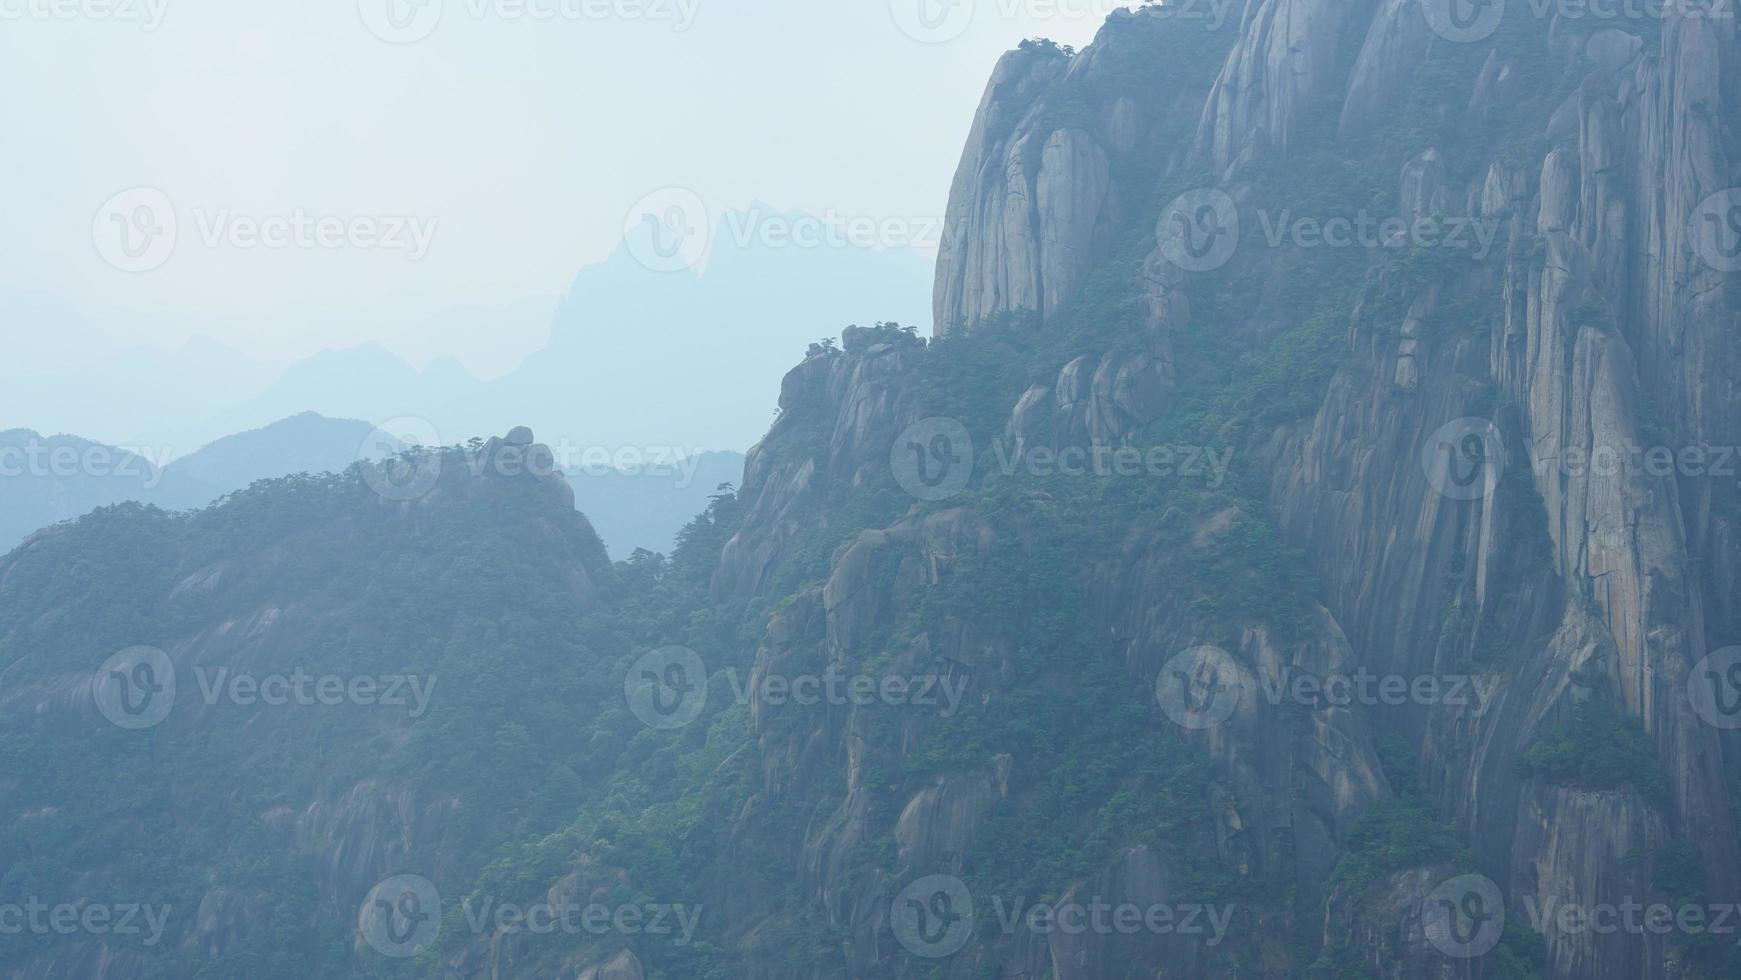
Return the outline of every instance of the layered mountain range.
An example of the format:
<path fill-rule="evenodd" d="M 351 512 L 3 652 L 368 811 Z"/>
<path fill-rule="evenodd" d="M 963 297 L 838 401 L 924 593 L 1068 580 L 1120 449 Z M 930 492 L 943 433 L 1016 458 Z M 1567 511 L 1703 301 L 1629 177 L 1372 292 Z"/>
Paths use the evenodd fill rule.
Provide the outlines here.
<path fill-rule="evenodd" d="M 1370 0 L 1236 0 L 1223 21 L 1182 2 L 1115 14 L 1087 49 L 1028 42 L 996 66 L 954 178 L 929 340 L 892 325 L 850 329 L 785 375 L 773 428 L 667 556 L 611 562 L 530 432 L 324 477 L 267 482 L 197 515 L 113 508 L 39 536 L 0 563 L 0 902 L 139 903 L 165 912 L 157 941 L 89 931 L 0 934 L 0 970 L 11 976 L 385 976 L 642 978 L 1717 977 L 1738 966 L 1720 915 L 1740 901 L 1733 713 L 1741 633 L 1734 450 L 1741 423 L 1736 23 L 1703 5 L 1606 18 L 1585 7 Z M 216 673 L 400 680 L 421 698 L 268 704 L 227 687 Z M 175 677 L 173 708 L 144 725 L 102 693 L 115 673 L 160 695 Z"/>

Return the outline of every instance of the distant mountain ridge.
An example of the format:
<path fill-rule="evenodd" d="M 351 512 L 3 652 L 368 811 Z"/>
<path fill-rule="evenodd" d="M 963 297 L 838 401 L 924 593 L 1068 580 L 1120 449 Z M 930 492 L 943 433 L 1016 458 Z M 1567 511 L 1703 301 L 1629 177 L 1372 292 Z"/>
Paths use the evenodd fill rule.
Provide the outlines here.
<path fill-rule="evenodd" d="M 319 352 L 286 366 L 260 362 L 203 337 L 172 351 L 140 346 L 97 357 L 116 342 L 53 296 L 0 296 L 0 321 L 21 327 L 23 359 L 37 368 L 12 378 L 0 394 L 0 418 L 116 442 L 147 442 L 183 450 L 306 411 L 379 423 L 406 416 L 428 421 L 450 445 L 472 434 L 529 424 L 552 441 L 607 438 L 616 444 L 683 449 L 744 451 L 761 435 L 773 413 L 782 370 L 813 341 L 852 322 L 897 321 L 922 326 L 929 321 L 933 262 L 914 248 L 881 248 L 841 235 L 815 232 L 830 226 L 821 218 L 756 202 L 710 221 L 709 249 L 691 266 L 663 271 L 651 267 L 634 231 L 606 260 L 579 268 L 564 296 L 529 296 L 496 306 L 449 310 L 392 339 Z M 525 355 L 541 333 L 548 341 Z"/>
<path fill-rule="evenodd" d="M 330 418 L 304 411 L 263 427 L 220 438 L 191 454 L 164 463 L 170 452 L 150 447 L 121 448 L 69 435 L 44 436 L 27 428 L 0 432 L 0 554 L 10 550 L 36 531 L 107 506 L 133 501 L 171 511 L 195 510 L 258 481 L 298 474 L 342 473 L 365 456 L 379 455 L 366 444 L 378 429 L 368 421 Z M 705 508 L 719 485 L 742 479 L 744 455 L 717 451 L 654 464 L 632 471 L 571 467 L 565 473 L 576 494 L 576 504 L 595 524 L 614 558 L 626 558 L 638 548 L 669 553 L 679 530 Z"/>
<path fill-rule="evenodd" d="M 165 465 L 169 451 L 146 447 L 120 448 L 68 435 L 44 436 L 28 428 L 0 432 L 0 550 L 9 550 L 35 531 L 109 505 L 132 501 L 172 510 L 194 509 L 258 481 L 292 474 L 342 471 L 358 460 L 358 452 L 374 425 L 359 420 L 331 419 L 307 411 L 262 428 L 229 436 Z"/>

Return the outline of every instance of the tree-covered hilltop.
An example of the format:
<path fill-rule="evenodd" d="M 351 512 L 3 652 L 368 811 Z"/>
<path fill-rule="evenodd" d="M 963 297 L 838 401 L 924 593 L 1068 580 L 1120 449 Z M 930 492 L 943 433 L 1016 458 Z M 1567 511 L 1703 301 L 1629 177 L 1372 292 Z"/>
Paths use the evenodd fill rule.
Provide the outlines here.
<path fill-rule="evenodd" d="M 705 596 L 706 561 L 732 508 L 729 490 L 689 528 L 672 558 L 645 556 L 612 567 L 591 527 L 567 502 L 559 478 L 501 477 L 473 449 L 445 451 L 439 483 L 413 501 L 383 499 L 364 471 L 261 482 L 197 513 L 173 514 L 132 504 L 109 508 L 40 536 L 5 561 L 0 594 L 7 624 L 0 642 L 0 750 L 6 758 L 1 892 L 56 901 L 147 903 L 172 908 L 165 939 L 150 947 L 118 941 L 108 953 L 128 976 L 361 976 L 392 964 L 363 964 L 355 953 L 357 905 L 388 867 L 418 869 L 458 896 L 508 847 L 564 829 L 585 804 L 660 774 L 646 765 L 645 728 L 624 705 L 622 677 L 645 646 L 687 641 L 716 655 L 721 646 L 689 621 Z M 175 667 L 174 708 L 155 726 L 133 731 L 107 721 L 92 698 L 92 677 L 113 653 L 141 645 L 162 650 Z M 6 969 L 80 970 L 90 951 L 60 935 L 4 935 Z M 327 700 L 319 678 L 375 679 L 374 691 Z M 281 692 L 236 686 L 237 678 L 311 678 Z"/>

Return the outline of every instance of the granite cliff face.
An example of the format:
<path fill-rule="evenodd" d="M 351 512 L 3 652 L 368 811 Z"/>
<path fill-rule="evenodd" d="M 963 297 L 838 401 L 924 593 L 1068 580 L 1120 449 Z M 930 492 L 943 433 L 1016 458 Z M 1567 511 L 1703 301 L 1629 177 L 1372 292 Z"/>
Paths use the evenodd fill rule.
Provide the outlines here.
<path fill-rule="evenodd" d="M 1481 695 L 1463 704 L 1407 702 L 1289 723 L 1266 705 L 1192 741 L 1225 784 L 1202 844 L 1253 880 L 1291 889 L 1291 908 L 1253 910 L 1248 927 L 1313 923 L 1323 949 L 1385 977 L 1508 975 L 1493 958 L 1448 959 L 1402 918 L 1454 870 L 1434 862 L 1392 872 L 1363 895 L 1326 882 L 1358 814 L 1393 793 L 1374 746 L 1399 738 L 1432 806 L 1521 924 L 1525 908 L 1601 907 L 1685 894 L 1670 865 L 1697 864 L 1696 894 L 1716 904 L 1741 894 L 1729 772 L 1736 749 L 1690 697 L 1708 656 L 1736 643 L 1736 479 L 1663 457 L 1721 453 L 1741 428 L 1739 297 L 1703 222 L 1736 178 L 1738 76 L 1734 21 L 1686 9 L 1626 21 L 1514 10 L 1479 38 L 1458 33 L 1430 3 L 1251 0 L 1221 30 L 1192 37 L 1220 51 L 1218 69 L 1166 86 L 1124 86 L 1133 49 L 1161 62 L 1170 39 L 1201 27 L 1159 8 L 1118 16 L 1079 54 L 1036 44 L 1005 56 L 986 91 L 956 176 L 935 295 L 940 343 L 992 337 L 1068 351 L 1054 379 L 1005 390 L 1006 422 L 985 432 L 1012 454 L 1129 445 L 1186 399 L 1209 329 L 1259 347 L 1284 331 L 1305 245 L 1278 214 L 1321 218 L 1370 207 L 1403 220 L 1382 238 L 1356 246 L 1364 272 L 1337 307 L 1336 364 L 1296 417 L 1239 431 L 1266 514 L 1322 584 L 1321 621 L 1295 646 L 1250 623 L 1230 650 L 1241 671 L 1358 668 L 1401 677 L 1472 675 Z M 978 827 L 1031 761 L 1014 752 L 880 805 L 866 774 L 900 762 L 913 736 L 874 739 L 844 718 L 763 741 L 767 798 L 798 792 L 792 774 L 829 766 L 848 772 L 846 791 L 805 839 L 806 882 L 861 955 L 854 970 L 889 969 L 874 941 L 889 887 L 846 883 L 851 853 L 890 821 L 901 847 L 880 865 L 890 881 L 959 868 L 974 851 L 1000 846 Z M 788 381 L 787 416 L 757 452 L 744 489 L 752 504 L 715 587 L 755 594 L 796 527 L 829 521 L 825 487 L 863 486 L 891 441 L 926 416 L 901 351 L 850 346 L 805 363 Z M 1023 507 L 967 508 L 919 514 L 841 545 L 822 588 L 798 596 L 761 653 L 774 664 L 811 635 L 830 662 L 854 664 L 864 624 L 888 620 L 993 540 L 1021 550 L 1037 536 Z M 1151 686 L 1164 659 L 1213 630 L 1191 616 L 1190 587 L 1156 570 L 1181 559 L 1178 542 L 1148 536 L 1138 522 L 1081 570 L 1079 584 L 1105 603 L 1095 634 L 1118 637 L 1132 683 Z M 1548 976 L 1692 977 L 1715 955 L 1679 938 L 1572 928 L 1539 922 Z M 1635 725 L 1662 779 L 1589 780 L 1544 771 L 1537 753 L 1599 707 L 1616 727 Z M 1129 944 L 1026 946 L 1008 939 L 952 961 L 945 975 L 1131 976 Z M 1241 247 L 1213 266 L 1177 262 L 1168 199 L 1211 189 L 1225 195 Z M 915 654 L 998 678 L 1013 639 L 995 623 L 954 623 L 913 640 Z M 1169 888 L 1165 858 L 1126 852 L 1085 883 L 1130 898 Z M 1314 194 L 1313 170 L 1361 156 L 1390 161 L 1388 175 L 1350 199 Z M 1444 261 L 1408 222 L 1467 233 L 1469 261 Z M 1135 956 L 1186 973 L 1209 969 L 1199 950 L 1180 945 Z M 1083 322 L 1110 309 L 1122 326 L 1095 339 Z M 1476 486 L 1448 481 L 1448 466 L 1475 465 Z M 1214 951 L 1228 969 L 1244 955 L 1236 941 Z M 1215 513 L 1204 513 L 1191 536 L 1214 538 Z M 1232 287 L 1256 297 L 1243 307 L 1215 294 Z"/>

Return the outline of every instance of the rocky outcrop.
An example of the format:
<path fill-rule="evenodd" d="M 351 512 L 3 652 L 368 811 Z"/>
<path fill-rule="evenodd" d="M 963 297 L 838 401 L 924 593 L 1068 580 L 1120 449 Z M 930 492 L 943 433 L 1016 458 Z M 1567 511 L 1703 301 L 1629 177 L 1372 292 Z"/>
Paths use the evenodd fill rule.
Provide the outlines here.
<path fill-rule="evenodd" d="M 1382 0 L 1353 67 L 1339 121 L 1339 133 L 1344 138 L 1363 136 L 1375 130 L 1388 112 L 1394 111 L 1398 99 L 1406 90 L 1412 71 L 1423 59 L 1433 38 L 1430 26 L 1418 0 Z"/>
<path fill-rule="evenodd" d="M 1145 197 L 1155 156 L 1177 155 L 1190 130 L 1185 114 L 1207 82 L 1155 62 L 1156 37 L 1180 44 L 1171 14 L 1154 9 L 1115 12 L 1092 46 L 1077 54 L 1046 43 L 1029 43 L 1000 60 L 979 106 L 951 189 L 933 299 L 935 330 L 940 334 L 1004 315 L 1025 312 L 1048 318 L 1075 295 L 1095 266 L 1110 256 L 1137 203 Z M 1204 31 L 1186 40 L 1193 51 L 1220 43 L 1219 32 Z"/>
<path fill-rule="evenodd" d="M 827 675 L 932 676 L 960 684 L 964 702 L 985 706 L 1016 695 L 1017 624 L 998 614 L 926 616 L 953 579 L 990 561 L 1018 561 L 1036 530 L 1019 516 L 945 507 L 922 511 L 881 529 L 865 530 L 832 553 L 824 583 L 791 596 L 769 622 L 747 686 L 756 740 L 758 791 L 742 809 L 730 836 L 748 854 L 763 827 L 781 822 L 780 812 L 809 813 L 791 867 L 803 895 L 849 937 L 841 970 L 852 976 L 906 976 L 917 960 L 893 942 L 888 909 L 902 883 L 926 875 L 959 875 L 1003 846 L 990 831 L 992 816 L 1032 790 L 1037 760 L 1023 753 L 992 752 L 939 772 L 915 786 L 900 790 L 887 776 L 914 765 L 913 753 L 949 719 L 948 713 L 873 705 L 802 705 L 765 695 L 784 678 Z M 1368 805 L 1390 793 L 1365 722 L 1345 706 L 1281 711 L 1263 692 L 1302 673 L 1325 677 L 1354 672 L 1353 651 L 1333 618 L 1320 607 L 1306 638 L 1284 637 L 1254 622 L 1226 654 L 1244 695 L 1229 718 L 1187 736 L 1219 772 L 1226 790 L 1186 817 L 1195 847 L 1245 880 L 1292 895 L 1291 902 L 1238 911 L 1237 936 L 1206 938 L 1159 934 L 1081 936 L 1020 928 L 983 935 L 957 957 L 949 976 L 1046 969 L 1061 977 L 1120 976 L 1146 962 L 1190 975 L 1214 958 L 1256 963 L 1259 935 L 1316 920 L 1342 842 Z M 1187 552 L 1136 520 L 1121 554 L 1073 584 L 1097 609 L 1086 635 L 1118 638 L 1109 651 L 1137 693 L 1157 691 L 1169 661 L 1216 631 L 1191 613 L 1192 588 L 1180 573 L 1181 561 L 1209 560 L 1243 518 L 1234 511 L 1203 522 Z M 837 466 L 840 433 L 885 432 L 908 416 L 885 417 L 902 398 L 877 398 L 872 412 L 860 396 L 793 402 L 753 458 L 783 461 L 781 466 L 752 467 L 744 499 L 761 502 L 801 471 L 873 474 Z M 1094 875 L 1070 885 L 1059 901 L 1148 908 L 1169 902 L 1203 905 L 1160 851 L 1140 847 L 1120 852 Z M 749 519 L 725 554 L 720 573 L 739 588 L 735 555 L 781 552 L 796 541 L 786 511 L 752 506 Z M 1085 407 L 1107 372 L 1073 360 L 1053 392 L 1038 388 L 1021 402 L 1060 419 L 1097 417 Z M 852 351 L 816 357 L 794 370 L 786 389 L 856 390 L 854 380 L 891 352 Z M 755 949 L 763 927 L 749 869 L 729 866 L 717 876 L 738 896 L 728 930 Z M 816 483 L 786 501 L 816 524 Z M 873 450 L 860 466 L 886 466 L 886 453 Z M 893 853 L 878 859 L 881 840 L 893 840 Z"/>
<path fill-rule="evenodd" d="M 1047 272 L 1057 274 L 1075 259 L 1074 250 L 1089 243 L 1077 238 L 1085 221 L 1091 229 L 1106 188 L 1106 156 L 1085 133 L 1036 133 L 1031 128 L 1040 95 L 1069 69 L 1070 56 L 1054 48 L 1037 46 L 1005 55 L 994 71 L 972 125 L 965 150 L 951 188 L 946 234 L 939 257 L 934 319 L 939 328 L 972 322 L 1003 311 L 1044 308 Z M 1048 202 L 1071 208 L 1071 214 L 1042 216 L 1037 203 L 1043 180 Z M 1092 173 L 1079 175 L 1068 167 L 1086 165 Z M 1071 187 L 1072 179 L 1085 181 L 1079 192 Z M 1049 225 L 1054 236 L 1049 242 L 1041 222 Z"/>
<path fill-rule="evenodd" d="M 786 548 L 804 529 L 827 519 L 824 500 L 846 488 L 862 487 L 887 474 L 890 449 L 900 431 L 921 419 L 918 404 L 904 380 L 919 342 L 895 330 L 880 343 L 864 344 L 849 351 L 817 349 L 784 378 L 780 395 L 780 415 L 765 438 L 747 454 L 742 499 L 746 506 L 745 528 L 727 544 L 712 585 L 715 597 L 748 597 L 764 589 L 777 570 Z"/>
<path fill-rule="evenodd" d="M 1196 137 L 1197 152 L 1220 173 L 1263 154 L 1287 155 L 1297 132 L 1323 99 L 1334 96 L 1344 65 L 1343 38 L 1349 21 L 1360 16 L 1365 5 L 1338 0 L 1252 0 L 1246 4 L 1236 42 L 1207 100 Z M 1401 68 L 1376 56 L 1367 62 L 1368 78 L 1362 81 L 1363 92 Z M 1405 48 L 1392 48 L 1383 53 L 1404 54 Z"/>
<path fill-rule="evenodd" d="M 1735 826 L 1724 799 L 1726 744 L 1685 698 L 1691 667 L 1741 631 L 1737 485 L 1702 474 L 1645 471 L 1640 451 L 1721 445 L 1741 426 L 1741 348 L 1734 280 L 1689 229 L 1710 199 L 1736 181 L 1733 120 L 1738 95 L 1733 22 L 1676 11 L 1654 32 L 1564 15 L 1507 30 L 1474 51 L 1435 33 L 1418 3 L 1255 0 L 1244 5 L 1232 46 L 1204 97 L 1186 157 L 1148 143 L 1166 199 L 1194 165 L 1208 165 L 1248 218 L 1266 199 L 1257 175 L 1310 149 L 1336 151 L 1312 125 L 1329 111 L 1342 147 L 1366 146 L 1404 106 L 1429 106 L 1442 140 L 1403 148 L 1391 201 L 1399 218 L 1480 219 L 1495 238 L 1495 259 L 1422 271 L 1374 261 L 1347 334 L 1349 358 L 1310 417 L 1257 435 L 1275 521 L 1325 583 L 1325 640 L 1312 656 L 1251 631 L 1233 654 L 1246 667 L 1327 660 L 1410 677 L 1472 675 L 1482 695 L 1469 704 L 1404 704 L 1349 721 L 1405 735 L 1417 754 L 1430 797 L 1508 901 L 1593 905 L 1657 888 L 1658 856 L 1673 837 L 1696 840 L 1708 895 L 1738 893 Z M 1025 51 L 1002 68 L 976 131 L 953 192 L 951 251 L 939 270 L 939 328 L 1024 308 L 1052 315 L 1084 281 L 1078 265 L 1045 260 L 1046 243 L 1087 241 L 1137 194 L 1120 184 L 1127 140 L 1053 126 L 1043 107 L 1109 40 L 1111 29 L 1071 63 Z M 1218 272 L 1183 273 L 1156 250 L 1130 287 L 1149 333 L 1118 351 L 1085 349 L 1011 398 L 1002 440 L 1018 460 L 1039 447 L 1116 445 L 1168 411 L 1180 385 L 1177 349 Z M 1387 792 L 1382 772 L 1359 754 L 1367 734 L 1328 726 L 1298 741 L 1329 758 L 1286 758 L 1291 776 L 1264 772 L 1247 744 L 1222 732 L 1199 741 L 1241 797 L 1232 822 L 1260 842 L 1281 831 L 1329 852 L 1351 816 Z M 1651 799 L 1636 783 L 1582 790 L 1525 774 L 1518 761 L 1588 697 L 1607 698 L 1641 725 L 1667 777 L 1667 799 Z M 1400 872 L 1363 898 L 1327 900 L 1326 947 L 1348 950 L 1381 976 L 1447 976 L 1457 972 L 1427 940 L 1417 904 L 1448 866 Z M 1678 953 L 1657 941 L 1548 931 L 1543 942 L 1554 977 L 1674 976 Z M 903 852 L 951 859 L 994 781 L 979 771 L 904 803 Z M 1253 804 L 1271 787 L 1309 772 L 1322 795 L 1307 816 Z M 1225 270 L 1259 293 L 1277 290 L 1278 262 L 1247 249 Z M 1141 559 L 1097 586 L 1137 609 L 1173 585 L 1128 591 Z M 1424 92 L 1423 60 L 1451 58 L 1467 87 Z M 1321 902 L 1329 868 L 1299 866 L 1284 871 Z M 1260 846 L 1226 853 L 1243 867 L 1279 867 Z M 1122 96 L 1091 100 L 1087 116 L 1132 112 Z M 1259 344 L 1272 323 L 1217 322 Z M 1449 484 L 1447 466 L 1474 462 L 1475 484 Z M 937 851 L 922 851 L 915 828 L 937 826 Z M 1073 166 L 1041 176 L 1048 146 Z M 1033 948 L 1003 962 L 1032 970 Z M 1072 950 L 1116 972 L 1116 959 Z M 1576 464 L 1632 455 L 1632 465 Z M 1070 955 L 1048 967 L 1068 976 Z M 1076 232 L 1047 239 L 1044 225 Z"/>

